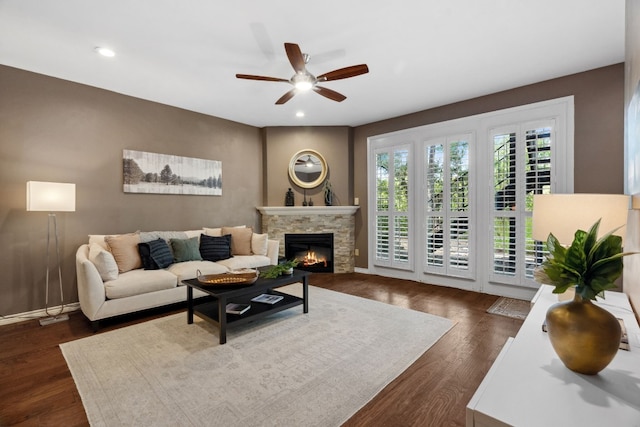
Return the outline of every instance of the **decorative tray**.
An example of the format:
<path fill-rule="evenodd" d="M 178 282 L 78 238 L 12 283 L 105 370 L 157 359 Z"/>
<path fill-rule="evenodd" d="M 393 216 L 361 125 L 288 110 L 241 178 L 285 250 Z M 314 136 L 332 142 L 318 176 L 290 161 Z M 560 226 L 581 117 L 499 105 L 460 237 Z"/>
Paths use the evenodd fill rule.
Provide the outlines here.
<path fill-rule="evenodd" d="M 259 271 L 250 269 L 246 270 L 231 271 L 227 273 L 202 275 L 199 269 L 197 272 L 197 278 L 198 282 L 204 285 L 210 285 L 221 286 L 228 285 L 232 286 L 253 284 L 258 279 Z"/>

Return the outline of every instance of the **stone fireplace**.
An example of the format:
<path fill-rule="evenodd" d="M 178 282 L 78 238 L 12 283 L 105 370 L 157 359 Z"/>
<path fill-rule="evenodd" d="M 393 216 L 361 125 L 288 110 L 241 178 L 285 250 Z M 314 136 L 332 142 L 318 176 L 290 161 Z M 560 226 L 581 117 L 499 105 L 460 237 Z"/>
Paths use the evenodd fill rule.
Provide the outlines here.
<path fill-rule="evenodd" d="M 333 272 L 338 273 L 354 272 L 355 266 L 354 252 L 355 242 L 355 221 L 354 214 L 360 206 L 317 206 L 307 207 L 296 206 L 292 207 L 257 207 L 262 215 L 262 232 L 268 234 L 270 239 L 274 239 L 280 241 L 280 257 L 286 257 L 290 260 L 290 254 L 285 253 L 286 244 L 285 236 L 289 234 L 333 234 Z"/>

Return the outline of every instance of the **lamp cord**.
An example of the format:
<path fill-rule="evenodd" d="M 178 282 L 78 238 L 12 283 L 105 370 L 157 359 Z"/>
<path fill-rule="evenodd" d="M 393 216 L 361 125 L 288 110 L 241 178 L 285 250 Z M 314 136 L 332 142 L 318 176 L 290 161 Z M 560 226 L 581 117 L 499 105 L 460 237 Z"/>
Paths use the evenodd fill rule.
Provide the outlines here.
<path fill-rule="evenodd" d="M 45 294 L 45 311 L 46 315 L 54 318 L 60 315 L 64 310 L 64 299 L 62 281 L 61 269 L 59 251 L 59 245 L 57 229 L 57 221 L 55 213 L 48 213 L 47 236 L 47 244 L 46 267 L 46 277 L 45 281 L 46 285 Z M 51 315 L 48 310 L 49 296 L 49 275 L 50 253 L 50 228 L 51 220 L 53 220 L 55 238 L 56 258 L 58 270 L 58 275 L 60 290 L 60 297 L 61 303 L 60 310 L 56 315 Z"/>

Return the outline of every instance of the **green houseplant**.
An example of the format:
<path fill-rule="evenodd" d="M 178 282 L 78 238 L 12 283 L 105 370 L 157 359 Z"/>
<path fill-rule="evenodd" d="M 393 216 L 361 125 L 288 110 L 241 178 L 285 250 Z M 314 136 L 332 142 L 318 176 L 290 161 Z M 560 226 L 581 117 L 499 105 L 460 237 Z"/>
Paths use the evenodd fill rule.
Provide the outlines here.
<path fill-rule="evenodd" d="M 288 272 L 298 265 L 299 261 L 295 259 L 291 259 L 293 260 L 288 260 L 273 266 L 268 269 L 259 275 L 264 278 L 269 278 L 271 279 L 276 278 L 283 274 L 292 274 Z"/>
<path fill-rule="evenodd" d="M 618 321 L 612 314 L 592 303 L 598 295 L 604 297 L 604 291 L 615 287 L 614 281 L 621 275 L 623 267 L 622 258 L 632 253 L 622 253 L 622 238 L 613 234 L 616 229 L 597 239 L 600 219 L 587 231 L 577 230 L 570 247 L 564 247 L 553 234 L 549 235 L 546 243 L 549 254 L 535 274 L 536 281 L 555 286 L 553 293 L 563 293 L 571 287 L 575 287 L 575 296 L 573 300 L 556 304 L 550 307 L 546 315 L 546 322 L 551 344 L 561 360 L 571 370 L 585 374 L 595 374 L 606 367 L 617 353 L 621 335 L 621 329 Z"/>

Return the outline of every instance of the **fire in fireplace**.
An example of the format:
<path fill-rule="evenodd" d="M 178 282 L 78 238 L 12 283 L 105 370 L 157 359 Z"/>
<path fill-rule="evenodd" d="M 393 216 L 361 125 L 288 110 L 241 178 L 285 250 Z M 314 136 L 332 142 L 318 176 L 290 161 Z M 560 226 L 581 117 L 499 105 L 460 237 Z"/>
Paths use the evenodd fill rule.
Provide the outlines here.
<path fill-rule="evenodd" d="M 334 272 L 333 257 L 333 233 L 313 233 L 309 234 L 299 233 L 294 234 L 285 234 L 285 256 L 287 260 L 295 259 L 299 261 L 297 268 L 300 269 L 313 272 Z"/>

